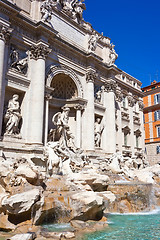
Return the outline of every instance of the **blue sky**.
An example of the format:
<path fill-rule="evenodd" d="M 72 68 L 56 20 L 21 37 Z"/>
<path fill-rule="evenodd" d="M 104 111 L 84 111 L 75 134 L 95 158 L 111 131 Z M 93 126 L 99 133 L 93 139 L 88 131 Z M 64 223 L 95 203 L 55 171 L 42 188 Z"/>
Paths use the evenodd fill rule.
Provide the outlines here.
<path fill-rule="evenodd" d="M 115 46 L 115 49 L 119 56 L 115 63 L 119 68 L 138 79 L 143 83 L 142 87 L 149 85 L 151 81 L 156 80 L 160 81 L 160 0 L 111 0 L 113 1 L 105 0 L 85 0 L 86 8 L 83 15 L 85 21 L 90 22 L 95 30 L 99 32 L 103 32 L 104 36 L 110 37 Z"/>

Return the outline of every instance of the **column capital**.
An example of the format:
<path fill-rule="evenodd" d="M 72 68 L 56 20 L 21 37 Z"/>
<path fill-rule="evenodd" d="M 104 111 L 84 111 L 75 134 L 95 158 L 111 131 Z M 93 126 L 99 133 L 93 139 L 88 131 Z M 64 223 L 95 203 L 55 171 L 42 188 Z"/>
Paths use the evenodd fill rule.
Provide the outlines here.
<path fill-rule="evenodd" d="M 111 79 L 109 80 L 107 80 L 104 85 L 104 91 L 107 92 L 115 92 L 117 88 L 117 84 L 115 80 Z"/>
<path fill-rule="evenodd" d="M 0 26 L 0 40 L 2 40 L 6 42 L 8 41 L 10 37 L 13 30 L 14 29 L 8 28 L 10 27 Z"/>
<path fill-rule="evenodd" d="M 97 77 L 97 74 L 95 70 L 89 70 L 86 74 L 86 79 L 87 83 L 90 82 L 94 83 Z"/>
<path fill-rule="evenodd" d="M 45 99 L 47 100 L 51 100 L 52 99 L 52 95 L 48 93 L 45 94 Z"/>
<path fill-rule="evenodd" d="M 52 50 L 48 47 L 43 45 L 32 45 L 31 48 L 30 52 L 30 56 L 31 58 L 36 60 L 40 59 L 44 59 L 45 60 L 51 51 Z"/>
<path fill-rule="evenodd" d="M 78 104 L 74 106 L 74 109 L 82 111 L 82 109 L 83 111 L 85 107 L 82 105 Z"/>

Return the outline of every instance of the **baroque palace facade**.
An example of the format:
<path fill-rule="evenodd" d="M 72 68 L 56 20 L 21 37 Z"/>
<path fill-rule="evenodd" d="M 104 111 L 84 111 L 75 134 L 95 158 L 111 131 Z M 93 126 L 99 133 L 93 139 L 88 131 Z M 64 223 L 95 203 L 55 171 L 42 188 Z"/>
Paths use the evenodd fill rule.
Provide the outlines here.
<path fill-rule="evenodd" d="M 155 164 L 160 161 L 160 82 L 156 82 L 155 79 L 150 85 L 143 88 L 141 89 L 144 93 L 143 101 L 144 103 L 144 118 L 145 136 L 145 140 L 146 152 L 148 161 L 152 164 Z"/>
<path fill-rule="evenodd" d="M 110 38 L 104 36 L 95 31 L 89 23 L 85 22 L 82 16 L 85 9 L 85 4 L 80 0 L 72 1 L 52 0 L 48 1 L 32 0 L 1 0 L 0 5 L 0 121 L 1 137 L 0 148 L 7 157 L 16 154 L 25 155 L 41 155 L 46 144 L 54 126 L 53 116 L 57 113 L 69 108 L 69 120 L 68 124 L 71 132 L 74 137 L 77 148 L 83 149 L 88 155 L 101 156 L 105 156 L 119 152 L 126 156 L 142 158 L 144 149 L 143 104 L 143 95 L 141 91 L 141 82 L 118 68 L 114 63 L 118 56 L 114 49 L 114 45 L 110 42 Z"/>

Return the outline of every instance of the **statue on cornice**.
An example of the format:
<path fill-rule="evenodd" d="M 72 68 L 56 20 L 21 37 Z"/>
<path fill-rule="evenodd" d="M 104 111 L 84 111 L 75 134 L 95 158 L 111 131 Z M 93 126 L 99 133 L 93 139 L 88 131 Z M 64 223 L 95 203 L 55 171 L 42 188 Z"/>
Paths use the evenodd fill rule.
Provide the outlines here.
<path fill-rule="evenodd" d="M 108 64 L 109 66 L 114 65 L 115 61 L 118 57 L 118 55 L 115 51 L 114 47 L 116 46 L 112 44 L 111 43 L 111 47 L 109 55 L 109 63 Z"/>
<path fill-rule="evenodd" d="M 40 11 L 42 15 L 41 19 L 42 21 L 50 23 L 51 20 L 53 7 L 57 6 L 58 3 L 57 0 L 45 0 L 42 4 L 40 10 Z"/>
<path fill-rule="evenodd" d="M 102 36 L 99 36 L 97 32 L 94 30 L 93 30 L 92 34 L 89 39 L 88 44 L 88 49 L 90 52 L 94 52 L 96 49 L 98 40 L 102 38 Z"/>
<path fill-rule="evenodd" d="M 73 18 L 77 19 L 77 22 L 80 23 L 81 23 L 83 19 L 83 15 L 82 17 L 83 14 L 83 11 L 86 10 L 86 7 L 84 3 L 83 4 L 84 0 L 80 0 L 79 2 L 78 0 L 76 1 L 75 2 L 73 6 Z"/>
<path fill-rule="evenodd" d="M 83 10 L 87 9 L 86 8 L 84 1 L 85 0 L 60 0 L 61 6 L 64 11 L 68 14 L 75 20 L 79 23 L 81 23 L 83 19 L 82 14 L 83 16 Z"/>

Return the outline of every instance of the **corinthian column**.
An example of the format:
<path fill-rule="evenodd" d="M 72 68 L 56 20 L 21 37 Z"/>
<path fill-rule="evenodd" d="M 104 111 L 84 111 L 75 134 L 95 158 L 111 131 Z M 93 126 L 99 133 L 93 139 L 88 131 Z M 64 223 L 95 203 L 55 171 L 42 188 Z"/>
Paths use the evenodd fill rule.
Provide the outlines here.
<path fill-rule="evenodd" d="M 36 46 L 32 46 L 31 48 L 30 57 L 30 61 L 29 65 L 30 69 L 30 77 L 31 81 L 30 88 L 29 105 L 28 124 L 28 128 L 27 139 L 29 143 L 40 144 L 42 144 L 43 129 L 44 109 L 44 104 L 45 84 L 45 60 L 47 56 L 50 52 L 49 48 L 43 45 L 40 45 Z"/>
<path fill-rule="evenodd" d="M 105 116 L 105 122 L 104 135 L 103 148 L 107 153 L 111 153 L 112 154 L 116 152 L 116 135 L 115 116 L 115 97 L 116 83 L 114 80 L 110 79 L 105 82 L 104 91 L 104 106 L 106 107 Z"/>
<path fill-rule="evenodd" d="M 87 99 L 88 101 L 86 109 L 87 118 L 86 119 L 87 123 L 86 124 L 87 128 L 86 129 L 86 150 L 94 150 L 94 124 L 95 120 L 94 111 L 94 82 L 96 78 L 96 72 L 92 70 L 89 70 L 86 76 L 87 86 Z"/>
<path fill-rule="evenodd" d="M 131 147 L 132 155 L 133 157 L 135 152 L 134 146 L 135 148 L 135 141 L 134 130 L 133 115 L 133 107 L 135 103 L 133 96 L 130 94 L 128 96 L 128 100 L 129 116 L 130 120 L 129 125 L 131 133 L 130 136 L 130 140 L 129 138 L 130 142 L 129 143 Z"/>
<path fill-rule="evenodd" d="M 5 45 L 10 36 L 12 30 L 6 27 L 2 26 L 0 26 L 0 137 L 1 135 L 2 125 L 3 113 L 4 101 L 5 85 L 5 68 L 4 64 L 5 60 Z"/>

